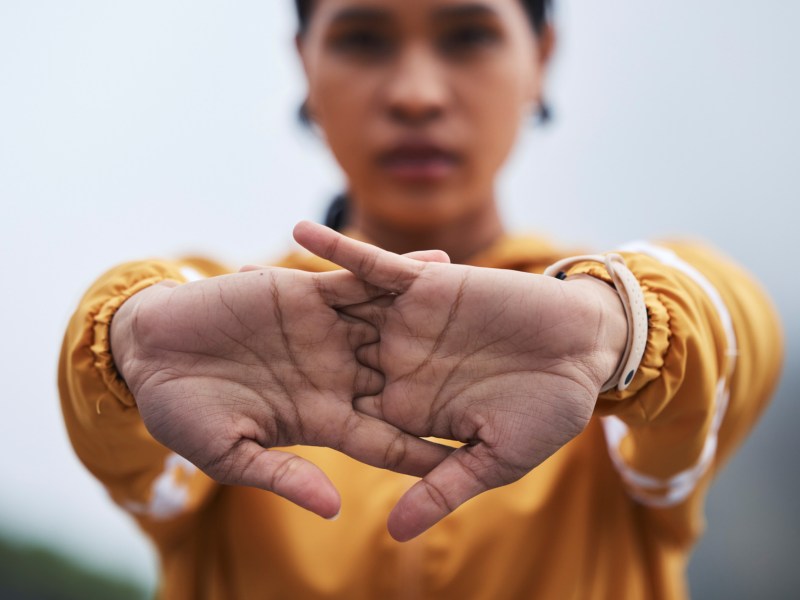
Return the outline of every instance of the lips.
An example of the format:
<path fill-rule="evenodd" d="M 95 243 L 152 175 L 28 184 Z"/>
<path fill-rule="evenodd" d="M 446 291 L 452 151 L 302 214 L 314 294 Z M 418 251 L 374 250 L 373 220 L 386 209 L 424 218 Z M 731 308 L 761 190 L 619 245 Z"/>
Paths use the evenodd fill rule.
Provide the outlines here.
<path fill-rule="evenodd" d="M 411 141 L 398 144 L 387 151 L 379 155 L 379 166 L 391 176 L 397 179 L 410 182 L 435 182 L 443 180 L 452 175 L 461 162 L 458 155 L 436 144 L 426 141 Z"/>

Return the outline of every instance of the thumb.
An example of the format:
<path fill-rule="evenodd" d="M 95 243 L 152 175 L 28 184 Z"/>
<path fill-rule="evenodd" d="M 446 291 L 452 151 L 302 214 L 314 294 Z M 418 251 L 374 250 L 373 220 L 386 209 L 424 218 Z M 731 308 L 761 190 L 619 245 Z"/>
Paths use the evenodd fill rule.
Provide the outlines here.
<path fill-rule="evenodd" d="M 452 512 L 466 501 L 489 489 L 511 482 L 514 478 L 506 480 L 503 476 L 501 465 L 497 464 L 485 444 L 480 443 L 473 446 L 466 445 L 459 448 L 451 454 L 422 479 L 412 486 L 400 499 L 390 513 L 388 524 L 390 534 L 398 541 L 407 541 L 422 533 Z"/>
<path fill-rule="evenodd" d="M 214 479 L 224 484 L 250 486 L 273 492 L 325 519 L 331 519 L 338 515 L 341 505 L 341 498 L 332 483 L 320 468 L 309 461 L 294 454 L 282 451 L 265 449 L 253 440 L 243 439 L 221 460 L 215 461 L 211 467 L 204 469 Z"/>

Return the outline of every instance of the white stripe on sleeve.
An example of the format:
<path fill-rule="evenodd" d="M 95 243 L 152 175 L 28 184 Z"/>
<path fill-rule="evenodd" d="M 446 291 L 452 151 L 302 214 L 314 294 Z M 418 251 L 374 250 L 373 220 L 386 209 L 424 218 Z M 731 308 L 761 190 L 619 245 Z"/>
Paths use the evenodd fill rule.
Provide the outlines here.
<path fill-rule="evenodd" d="M 642 504 L 654 507 L 667 507 L 676 505 L 686 499 L 713 462 L 717 447 L 718 433 L 727 408 L 729 397 L 727 378 L 732 374 L 737 353 L 737 343 L 730 314 L 719 293 L 703 274 L 684 261 L 671 250 L 642 241 L 637 241 L 622 246 L 621 251 L 646 254 L 683 273 L 693 280 L 706 294 L 717 312 L 726 336 L 726 356 L 728 360 L 727 368 L 718 381 L 715 391 L 714 414 L 700 455 L 694 465 L 669 478 L 657 478 L 638 471 L 626 463 L 620 452 L 620 445 L 629 432 L 628 426 L 616 416 L 603 417 L 602 421 L 611 460 L 628 488 L 631 497 Z"/>

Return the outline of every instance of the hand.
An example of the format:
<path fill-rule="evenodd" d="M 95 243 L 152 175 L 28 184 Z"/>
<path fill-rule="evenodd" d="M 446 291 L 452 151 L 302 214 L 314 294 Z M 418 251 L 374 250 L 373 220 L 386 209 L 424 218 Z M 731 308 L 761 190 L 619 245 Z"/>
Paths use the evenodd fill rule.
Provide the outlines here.
<path fill-rule="evenodd" d="M 591 416 L 600 387 L 614 371 L 624 348 L 627 326 L 619 297 L 608 285 L 593 279 L 560 280 L 519 272 L 414 261 L 347 238 L 318 225 L 303 222 L 295 228 L 295 239 L 309 250 L 351 271 L 364 281 L 394 293 L 345 311 L 374 324 L 380 331 L 381 340 L 356 350 L 361 363 L 384 373 L 385 383 L 382 393 L 357 399 L 356 408 L 418 436 L 435 436 L 465 443 L 402 496 L 389 517 L 389 532 L 399 541 L 415 537 L 478 493 L 515 481 L 530 471 L 582 431 Z"/>
<path fill-rule="evenodd" d="M 295 455 L 269 448 L 298 444 L 329 446 L 371 465 L 418 475 L 425 474 L 452 450 L 419 439 L 354 409 L 353 398 L 378 393 L 383 385 L 382 375 L 357 363 L 353 354 L 359 346 L 379 340 L 373 326 L 339 314 L 334 307 L 367 301 L 379 292 L 363 284 L 346 272 L 315 274 L 286 269 L 267 268 L 185 284 L 166 282 L 138 292 L 119 309 L 112 322 L 112 350 L 117 367 L 135 396 L 143 421 L 155 439 L 185 457 L 217 481 L 228 484 L 250 485 L 272 491 L 326 518 L 339 513 L 340 497 L 328 478 L 315 465 Z"/>

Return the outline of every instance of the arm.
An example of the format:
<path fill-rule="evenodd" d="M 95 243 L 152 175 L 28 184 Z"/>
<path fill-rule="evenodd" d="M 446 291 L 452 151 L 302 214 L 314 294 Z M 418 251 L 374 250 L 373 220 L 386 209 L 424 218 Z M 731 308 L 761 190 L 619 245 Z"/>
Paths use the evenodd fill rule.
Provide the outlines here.
<path fill-rule="evenodd" d="M 114 501 L 135 516 L 145 529 L 151 532 L 170 530 L 184 520 L 175 517 L 196 512 L 216 489 L 216 484 L 191 464 L 154 440 L 142 422 L 133 397 L 118 371 L 111 353 L 110 336 L 112 319 L 125 301 L 140 291 L 165 281 L 186 281 L 185 272 L 192 273 L 188 262 L 150 261 L 125 264 L 109 271 L 96 281 L 84 296 L 69 323 L 63 342 L 59 364 L 58 379 L 62 409 L 68 433 L 78 457 L 106 488 Z M 208 265 L 202 274 L 210 274 L 222 270 L 215 265 Z"/>
<path fill-rule="evenodd" d="M 699 526 L 699 504 L 711 477 L 754 425 L 777 383 L 782 359 L 782 338 L 775 310 L 762 290 L 745 271 L 706 247 L 685 244 L 661 247 L 640 243 L 625 255 L 645 294 L 650 323 L 648 342 L 642 364 L 628 391 L 605 393 L 598 401 L 597 413 L 605 415 L 604 424 L 610 453 L 632 496 L 644 506 L 662 509 L 660 516 L 690 511 L 682 521 L 690 524 L 690 530 Z M 586 264 L 573 270 L 608 279 L 603 270 Z"/>
<path fill-rule="evenodd" d="M 358 352 L 360 361 L 385 371 L 387 385 L 379 396 L 359 400 L 358 407 L 418 435 L 437 435 L 466 443 L 403 497 L 390 517 L 390 531 L 400 539 L 412 538 L 477 493 L 516 480 L 542 462 L 581 431 L 593 413 L 607 416 L 610 448 L 626 481 L 646 490 L 630 490 L 638 501 L 652 495 L 650 506 L 662 508 L 667 497 L 678 508 L 670 527 L 691 522 L 681 510 L 695 517 L 701 487 L 696 486 L 715 461 L 717 432 L 723 454 L 738 432 L 741 437 L 765 402 L 779 364 L 777 324 L 765 298 L 741 272 L 722 261 L 706 258 L 720 282 L 728 282 L 727 298 L 737 289 L 735 321 L 745 336 L 751 362 L 733 383 L 737 388 L 725 426 L 720 429 L 717 405 L 719 382 L 730 377 L 725 328 L 708 293 L 685 274 L 646 255 L 628 254 L 629 265 L 643 288 L 651 318 L 645 355 L 632 385 L 626 391 L 604 394 L 597 403 L 599 391 L 620 360 L 619 333 L 625 322 L 619 302 L 605 284 L 581 277 L 562 282 L 541 276 L 452 265 L 423 265 L 348 239 L 316 226 L 303 224 L 294 231 L 298 241 L 312 251 L 351 270 L 361 278 L 393 291 L 395 296 L 347 311 L 379 326 L 381 345 Z M 571 271 L 608 279 L 604 269 L 580 265 Z M 761 333 L 747 336 L 748 318 Z M 701 461 L 697 476 L 685 475 Z M 745 404 L 749 394 L 756 394 L 755 403 Z M 680 504 L 691 493 L 693 502 Z"/>
<path fill-rule="evenodd" d="M 78 453 L 123 506 L 156 518 L 167 519 L 197 508 L 212 486 L 198 469 L 223 484 L 252 486 L 274 492 L 326 518 L 339 512 L 339 494 L 320 468 L 294 454 L 272 448 L 300 444 L 331 447 L 374 466 L 423 475 L 450 453 L 448 449 L 401 432 L 392 426 L 353 411 L 353 397 L 377 393 L 383 385 L 381 376 L 353 360 L 356 347 L 377 340 L 377 332 L 369 324 L 342 318 L 335 307 L 366 301 L 377 293 L 345 272 L 315 274 L 290 269 L 264 268 L 183 284 L 140 274 L 122 284 L 111 273 L 90 290 L 69 331 L 62 366 L 65 414 Z M 160 265 L 147 264 L 144 268 L 166 274 Z M 164 491 L 172 494 L 167 505 L 159 494 Z M 165 461 L 169 474 L 160 472 Z"/>

